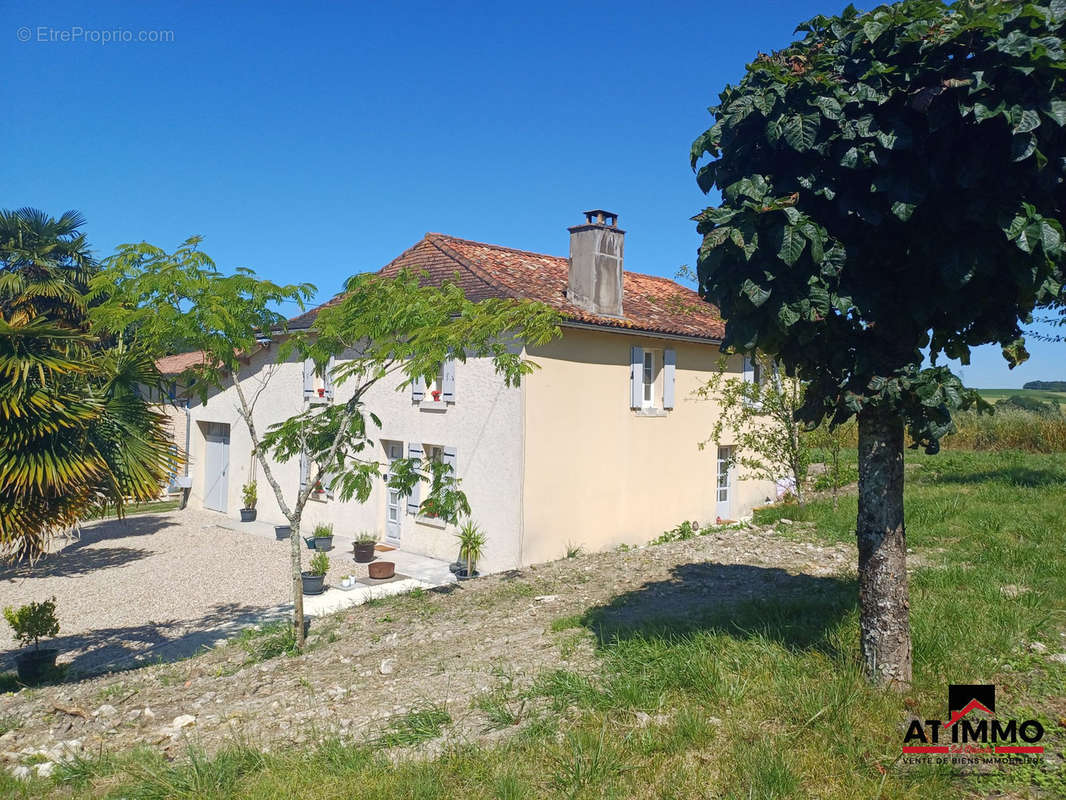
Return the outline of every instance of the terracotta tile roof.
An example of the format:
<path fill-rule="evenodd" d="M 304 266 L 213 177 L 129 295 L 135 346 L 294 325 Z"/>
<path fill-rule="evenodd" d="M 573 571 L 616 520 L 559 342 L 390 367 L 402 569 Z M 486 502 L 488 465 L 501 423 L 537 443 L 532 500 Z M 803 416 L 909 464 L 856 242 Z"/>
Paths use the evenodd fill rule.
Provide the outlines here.
<path fill-rule="evenodd" d="M 426 236 L 383 268 L 380 274 L 391 275 L 405 268 L 422 270 L 428 273 L 430 283 L 436 284 L 447 279 L 455 279 L 470 299 L 479 300 L 494 297 L 525 298 L 544 302 L 559 311 L 565 320 L 607 327 L 719 340 L 724 336 L 724 325 L 716 308 L 702 301 L 696 293 L 667 278 L 626 271 L 623 275 L 623 316 L 618 318 L 595 315 L 572 305 L 566 298 L 569 266 L 567 258 L 534 253 L 429 232 Z M 292 328 L 305 328 L 311 325 L 320 308 L 340 302 L 339 296 L 289 321 Z"/>
<path fill-rule="evenodd" d="M 203 363 L 204 357 L 203 351 L 198 350 L 189 352 L 163 357 L 156 360 L 155 364 L 160 373 L 164 375 L 179 375 L 194 366 Z"/>

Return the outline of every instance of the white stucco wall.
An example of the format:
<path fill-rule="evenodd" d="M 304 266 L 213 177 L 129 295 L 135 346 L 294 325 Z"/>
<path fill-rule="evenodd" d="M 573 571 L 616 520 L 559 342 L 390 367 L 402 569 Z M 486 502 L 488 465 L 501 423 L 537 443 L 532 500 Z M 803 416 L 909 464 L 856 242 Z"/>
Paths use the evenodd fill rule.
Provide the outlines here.
<path fill-rule="evenodd" d="M 488 539 L 482 565 L 487 572 L 518 567 L 521 551 L 522 389 L 505 387 L 486 358 L 456 364 L 456 403 L 434 403 L 432 411 L 412 402 L 410 390 L 397 391 L 399 375 L 374 386 L 365 397 L 366 409 L 381 418 L 382 428 L 371 435 L 378 443 L 377 456 L 385 463 L 381 440 L 403 442 L 405 456 L 408 442 L 454 447 L 457 451 L 457 473 L 468 496 L 474 518 L 485 532 Z M 269 522 L 283 523 L 284 518 L 259 465 L 252 464 L 250 436 L 238 412 L 235 390 L 230 387 L 191 409 L 193 420 L 190 454 L 193 482 L 189 505 L 203 508 L 205 435 L 202 422 L 230 423 L 230 462 L 227 515 L 237 517 L 241 503 L 240 487 L 254 475 L 258 483 L 258 519 Z M 302 362 L 294 359 L 279 365 L 274 364 L 276 349 L 257 355 L 242 373 L 242 386 L 250 397 L 269 375 L 268 384 L 255 406 L 254 420 L 261 433 L 269 425 L 304 410 Z M 373 531 L 379 540 L 385 539 L 385 489 L 380 483 L 366 503 L 309 500 L 301 526 L 306 534 L 319 522 L 333 522 L 335 533 L 354 535 L 363 530 Z M 456 559 L 458 548 L 453 529 L 408 514 L 403 502 L 401 548 L 450 561 Z M 295 459 L 272 467 L 291 506 L 299 485 L 299 462 Z M 343 385 L 336 388 L 337 403 L 351 397 L 352 387 Z"/>

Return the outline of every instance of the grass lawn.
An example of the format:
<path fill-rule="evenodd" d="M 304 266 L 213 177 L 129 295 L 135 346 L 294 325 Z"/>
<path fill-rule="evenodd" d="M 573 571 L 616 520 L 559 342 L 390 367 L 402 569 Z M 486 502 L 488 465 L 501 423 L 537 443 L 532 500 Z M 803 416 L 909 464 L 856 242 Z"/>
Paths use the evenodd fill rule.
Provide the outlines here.
<path fill-rule="evenodd" d="M 860 674 L 854 578 L 825 579 L 800 599 L 770 596 L 731 610 L 709 607 L 701 618 L 662 618 L 638 630 L 612 624 L 611 608 L 640 601 L 640 592 L 559 620 L 558 629 L 588 630 L 598 641 L 599 665 L 592 674 L 545 671 L 530 689 L 516 692 L 506 684 L 474 700 L 516 734 L 492 745 L 458 744 L 428 753 L 395 747 L 427 741 L 448 730 L 450 716 L 431 705 L 396 721 L 386 736 L 368 743 L 323 742 L 314 749 L 262 753 L 247 745 L 175 765 L 148 751 L 76 762 L 57 771 L 51 782 L 25 784 L 0 777 L 0 795 L 151 798 L 542 798 L 802 798 L 1025 797 L 1066 797 L 1066 774 L 1062 766 L 1066 704 L 1066 667 L 1027 647 L 1036 640 L 1047 644 L 1049 653 L 1064 651 L 1066 455 L 950 452 L 933 457 L 908 453 L 906 509 L 910 544 L 915 550 L 911 588 L 915 686 L 903 696 L 871 689 Z M 1043 743 L 1055 759 L 1052 769 L 1022 765 L 978 775 L 943 766 L 907 766 L 899 760 L 908 719 L 945 719 L 948 683 L 995 683 L 1000 716 L 1039 719 L 1047 731 Z M 782 535 L 851 542 L 857 499 L 845 495 L 835 509 L 829 500 L 762 512 L 767 520 L 784 517 L 814 523 L 812 528 L 781 524 Z"/>
<path fill-rule="evenodd" d="M 1038 400 L 1055 402 L 1066 405 L 1066 393 L 1043 390 L 1027 389 L 978 389 L 979 394 L 986 400 L 993 403 L 1001 399 L 1005 399 L 1017 395 L 1034 398 Z"/>

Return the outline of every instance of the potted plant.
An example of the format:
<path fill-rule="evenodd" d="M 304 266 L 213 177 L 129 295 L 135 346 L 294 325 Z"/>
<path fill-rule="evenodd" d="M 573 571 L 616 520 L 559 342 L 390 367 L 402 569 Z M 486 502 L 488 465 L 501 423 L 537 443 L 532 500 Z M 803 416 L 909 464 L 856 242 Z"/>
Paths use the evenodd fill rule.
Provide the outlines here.
<path fill-rule="evenodd" d="M 368 578 L 381 580 L 393 578 L 395 574 L 395 563 L 390 561 L 377 561 L 368 565 Z"/>
<path fill-rule="evenodd" d="M 5 607 L 3 612 L 4 616 L 14 631 L 17 639 L 23 645 L 33 644 L 33 649 L 19 654 L 16 658 L 16 666 L 19 680 L 26 684 L 38 682 L 54 670 L 58 650 L 53 648 L 40 649 L 39 638 L 56 636 L 59 631 L 59 624 L 55 612 L 57 599 L 53 598 L 42 602 L 31 602 L 16 609 L 12 607 Z"/>
<path fill-rule="evenodd" d="M 351 588 L 353 583 L 353 579 L 351 575 L 346 574 L 341 577 L 341 588 Z"/>
<path fill-rule="evenodd" d="M 486 542 L 486 536 L 472 520 L 467 520 L 456 535 L 460 544 L 459 561 L 466 564 L 454 573 L 459 580 L 465 580 L 479 576 L 475 566 L 482 556 Z"/>
<path fill-rule="evenodd" d="M 244 507 L 240 509 L 241 522 L 250 522 L 256 520 L 257 485 L 255 481 L 251 481 L 242 487 L 242 495 Z"/>
<path fill-rule="evenodd" d="M 359 563 L 368 563 L 374 560 L 375 556 L 375 549 L 376 541 L 374 535 L 368 531 L 363 531 L 358 534 L 353 547 L 354 553 L 354 560 Z"/>
<path fill-rule="evenodd" d="M 439 402 L 441 397 L 442 392 L 439 390 L 432 390 L 431 395 L 434 402 Z"/>
<path fill-rule="evenodd" d="M 324 398 L 326 393 L 326 389 L 324 387 L 320 387 L 316 390 L 319 398 Z"/>
<path fill-rule="evenodd" d="M 321 551 L 327 551 L 332 549 L 333 535 L 333 524 L 319 523 L 315 528 L 313 532 L 314 544 L 315 549 Z"/>
<path fill-rule="evenodd" d="M 285 525 L 277 525 L 274 527 L 277 540 L 285 540 L 290 538 L 291 534 L 291 526 L 287 524 Z"/>
<path fill-rule="evenodd" d="M 324 580 L 330 564 L 328 556 L 323 552 L 318 552 L 311 558 L 308 570 L 301 573 L 303 593 L 307 595 L 315 595 L 324 592 Z"/>

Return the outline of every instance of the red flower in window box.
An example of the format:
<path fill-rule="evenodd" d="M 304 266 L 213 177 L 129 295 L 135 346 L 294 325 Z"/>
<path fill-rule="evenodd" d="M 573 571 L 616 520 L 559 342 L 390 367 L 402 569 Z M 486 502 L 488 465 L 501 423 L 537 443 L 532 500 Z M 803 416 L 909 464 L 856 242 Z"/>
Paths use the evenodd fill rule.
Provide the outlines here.
<path fill-rule="evenodd" d="M 441 396 L 441 392 L 442 391 L 438 390 L 431 391 L 431 395 L 434 401 L 439 401 Z"/>

